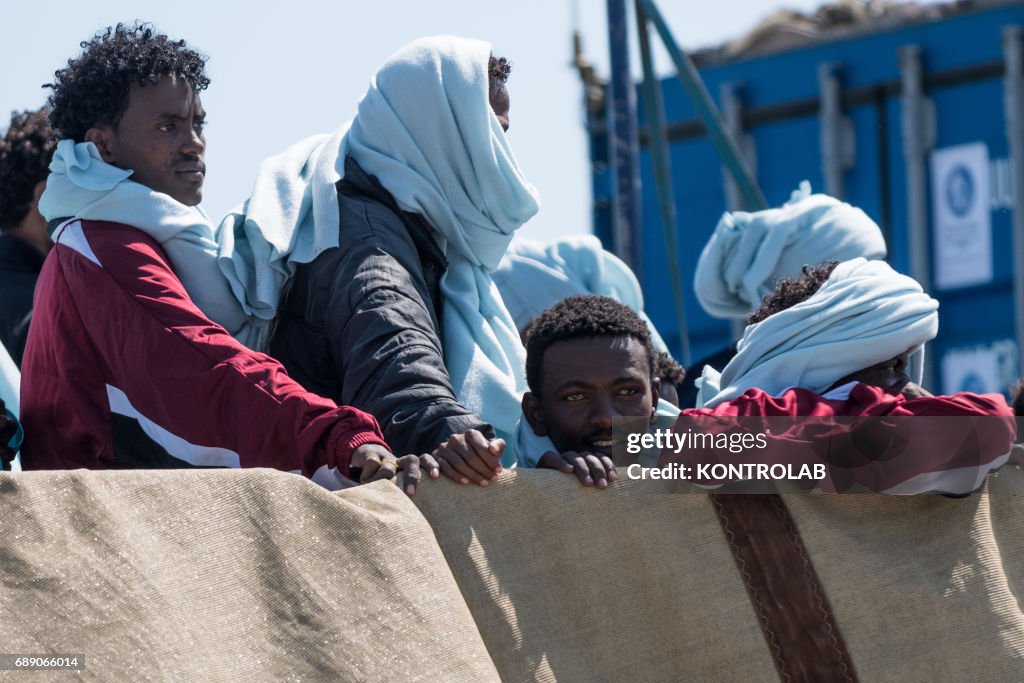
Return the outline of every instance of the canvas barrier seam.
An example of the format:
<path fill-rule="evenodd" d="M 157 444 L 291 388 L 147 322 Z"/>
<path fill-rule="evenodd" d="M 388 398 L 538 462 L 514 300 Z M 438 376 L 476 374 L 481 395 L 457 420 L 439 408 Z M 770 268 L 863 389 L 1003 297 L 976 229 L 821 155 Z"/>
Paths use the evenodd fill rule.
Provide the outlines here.
<path fill-rule="evenodd" d="M 856 679 L 852 659 L 845 645 L 823 586 L 814 568 L 795 523 L 780 495 L 772 495 L 771 500 L 790 535 L 791 540 L 801 559 L 805 578 L 815 600 L 832 646 L 833 651 L 844 681 L 854 683 Z"/>
<path fill-rule="evenodd" d="M 820 580 L 810 560 L 797 528 L 782 498 L 777 494 L 750 495 L 734 494 L 710 494 L 711 499 L 735 562 L 759 619 L 765 639 L 782 680 L 814 680 L 822 677 L 856 683 L 857 679 L 853 663 Z M 801 567 L 799 581 L 787 580 L 786 568 Z M 812 636 L 816 633 L 824 633 L 826 642 Z M 746 536 L 745 543 L 737 537 L 742 534 Z"/>
<path fill-rule="evenodd" d="M 772 657 L 781 678 L 786 681 L 790 681 L 791 677 L 786 670 L 786 663 L 782 655 L 782 649 L 774 632 L 766 610 L 757 589 L 753 584 L 751 574 L 746 570 L 747 560 L 736 541 L 736 534 L 731 528 L 729 505 L 721 494 L 711 494 L 710 498 L 715 508 L 732 555 L 740 572 L 750 600 L 755 609 L 765 638 L 771 651 Z M 759 568 L 754 566 L 755 571 Z"/>

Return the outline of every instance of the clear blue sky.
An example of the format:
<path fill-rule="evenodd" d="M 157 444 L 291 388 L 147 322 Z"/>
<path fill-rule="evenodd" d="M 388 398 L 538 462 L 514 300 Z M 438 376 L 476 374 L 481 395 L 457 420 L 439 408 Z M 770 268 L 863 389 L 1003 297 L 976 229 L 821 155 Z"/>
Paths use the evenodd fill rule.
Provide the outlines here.
<path fill-rule="evenodd" d="M 508 86 L 512 97 L 510 144 L 527 176 L 541 191 L 542 211 L 523 230 L 534 238 L 590 231 L 589 173 L 579 78 L 570 66 L 572 29 L 578 21 L 587 55 L 606 76 L 608 59 L 604 0 L 578 0 L 575 11 L 571 0 L 526 0 L 504 3 L 445 0 L 415 2 L 391 0 L 325 1 L 295 0 L 237 3 L 185 0 L 158 3 L 151 0 L 75 2 L 8 2 L 2 13 L 6 30 L 0 46 L 0 128 L 7 127 L 9 111 L 42 106 L 47 92 L 40 88 L 96 30 L 119 21 L 146 20 L 209 55 L 208 72 L 214 82 L 202 97 L 209 116 L 205 210 L 216 220 L 248 194 L 259 161 L 309 135 L 333 130 L 352 116 L 373 72 L 392 52 L 416 37 L 445 33 L 485 39 L 493 44 L 496 54 L 509 57 L 515 66 Z M 820 4 L 818 0 L 736 0 L 702 3 L 662 0 L 659 5 L 684 48 L 693 50 L 739 36 L 781 5 L 807 11 Z"/>

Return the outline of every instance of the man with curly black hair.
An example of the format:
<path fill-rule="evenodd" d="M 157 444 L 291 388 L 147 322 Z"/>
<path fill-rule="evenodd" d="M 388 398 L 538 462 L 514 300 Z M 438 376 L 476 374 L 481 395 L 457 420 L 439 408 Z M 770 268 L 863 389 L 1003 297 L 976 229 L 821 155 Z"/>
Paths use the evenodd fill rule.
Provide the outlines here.
<path fill-rule="evenodd" d="M 133 181 L 168 195 L 187 206 L 200 203 L 205 172 L 205 115 L 199 95 L 210 83 L 204 72 L 205 58 L 197 52 L 187 48 L 182 40 L 174 41 L 143 24 L 132 27 L 120 24 L 101 33 L 81 46 L 86 49 L 81 56 L 56 72 L 50 100 L 52 125 L 62 139 L 95 144 L 104 162 L 120 168 L 131 169 Z"/>
<path fill-rule="evenodd" d="M 781 417 L 790 430 L 778 450 L 712 454 L 757 463 L 761 457 L 780 462 L 812 452 L 798 445 L 818 437 L 821 421 L 809 420 L 807 433 L 801 432 L 803 415 L 829 419 L 852 416 L 895 417 L 973 417 L 974 421 L 901 421 L 894 454 L 872 453 L 867 467 L 830 469 L 826 490 L 842 490 L 852 481 L 875 491 L 967 493 L 976 488 L 988 472 L 1006 463 L 1014 426 L 1002 396 L 964 393 L 934 397 L 912 381 L 909 355 L 936 330 L 935 302 L 912 280 L 896 273 L 884 263 L 857 259 L 843 264 L 827 263 L 780 283 L 757 312 L 736 357 L 720 378 L 705 376 L 716 392 L 705 408 L 684 410 L 677 427 L 696 426 L 702 431 L 748 430 L 763 419 L 763 433 L 773 433 Z M 557 452 L 546 452 L 537 465 L 576 473 L 583 483 L 605 486 L 616 477 L 610 456 L 615 436 L 642 431 L 650 423 L 660 392 L 656 359 L 645 326 L 629 308 L 602 297 L 571 297 L 543 312 L 527 332 L 527 374 L 530 390 L 523 398 L 523 415 L 536 435 L 549 437 Z M 694 448 L 664 456 L 693 468 L 707 461 L 702 450 Z"/>
<path fill-rule="evenodd" d="M 530 389 L 522 399 L 523 415 L 536 436 L 549 437 L 556 450 L 542 454 L 536 465 L 576 474 L 583 484 L 604 488 L 617 477 L 612 459 L 614 442 L 613 429 L 646 429 L 654 417 L 659 398 L 660 381 L 655 375 L 657 358 L 646 323 L 631 309 L 607 296 L 570 296 L 542 312 L 527 329 L 527 379 Z"/>
<path fill-rule="evenodd" d="M 398 466 L 372 416 L 303 391 L 275 360 L 245 348 L 198 309 L 179 276 L 193 266 L 188 260 L 211 255 L 208 282 L 200 278 L 192 285 L 216 287 L 212 226 L 198 209 L 205 176 L 204 110 L 199 95 L 209 84 L 203 55 L 143 24 L 110 27 L 82 45 L 84 51 L 57 72 L 51 97 L 51 121 L 61 137 L 39 207 L 53 226 L 54 246 L 42 270 L 36 308 L 24 359 L 22 379 L 22 419 L 27 438 L 22 454 L 25 468 L 163 468 L 217 466 L 270 467 L 312 475 L 319 472 L 338 483 L 331 470 L 365 480 L 393 477 Z"/>
<path fill-rule="evenodd" d="M 0 142 L 0 293 L 0 341 L 7 349 L 15 363 L 20 366 L 31 318 L 33 291 L 46 253 L 52 245 L 46 230 L 46 221 L 38 210 L 39 199 L 45 187 L 49 164 L 56 143 L 47 120 L 48 109 L 12 113 L 10 125 Z"/>

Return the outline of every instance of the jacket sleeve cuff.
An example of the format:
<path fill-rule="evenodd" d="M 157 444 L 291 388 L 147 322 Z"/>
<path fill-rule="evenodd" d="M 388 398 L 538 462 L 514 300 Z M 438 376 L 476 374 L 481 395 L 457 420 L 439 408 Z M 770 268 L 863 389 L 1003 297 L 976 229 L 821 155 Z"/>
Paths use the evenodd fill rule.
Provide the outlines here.
<path fill-rule="evenodd" d="M 359 447 L 368 444 L 377 444 L 389 450 L 391 449 L 378 432 L 367 430 L 351 432 L 348 436 L 338 440 L 335 455 L 335 462 L 333 466 L 338 468 L 341 473 L 347 477 L 350 473 L 350 465 L 353 452 Z"/>

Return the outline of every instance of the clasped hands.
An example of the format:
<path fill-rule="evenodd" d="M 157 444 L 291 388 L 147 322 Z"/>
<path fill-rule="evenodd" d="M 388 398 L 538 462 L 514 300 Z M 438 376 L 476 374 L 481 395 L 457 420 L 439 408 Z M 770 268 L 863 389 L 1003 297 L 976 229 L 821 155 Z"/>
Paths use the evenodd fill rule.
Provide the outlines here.
<path fill-rule="evenodd" d="M 368 443 L 354 450 L 350 467 L 360 484 L 394 478 L 399 470 L 404 472 L 404 490 L 407 495 L 413 496 L 425 473 L 430 479 L 438 479 L 442 474 L 461 484 L 473 483 L 486 488 L 503 470 L 500 462 L 506 443 L 501 439 L 489 439 L 477 430 L 471 429 L 463 433 L 452 435 L 430 454 L 396 456 L 382 446 Z M 538 467 L 558 470 L 568 474 L 575 474 L 583 485 L 604 489 L 617 478 L 615 467 L 610 457 L 601 454 L 572 452 L 558 453 L 549 450 L 540 459 Z"/>

